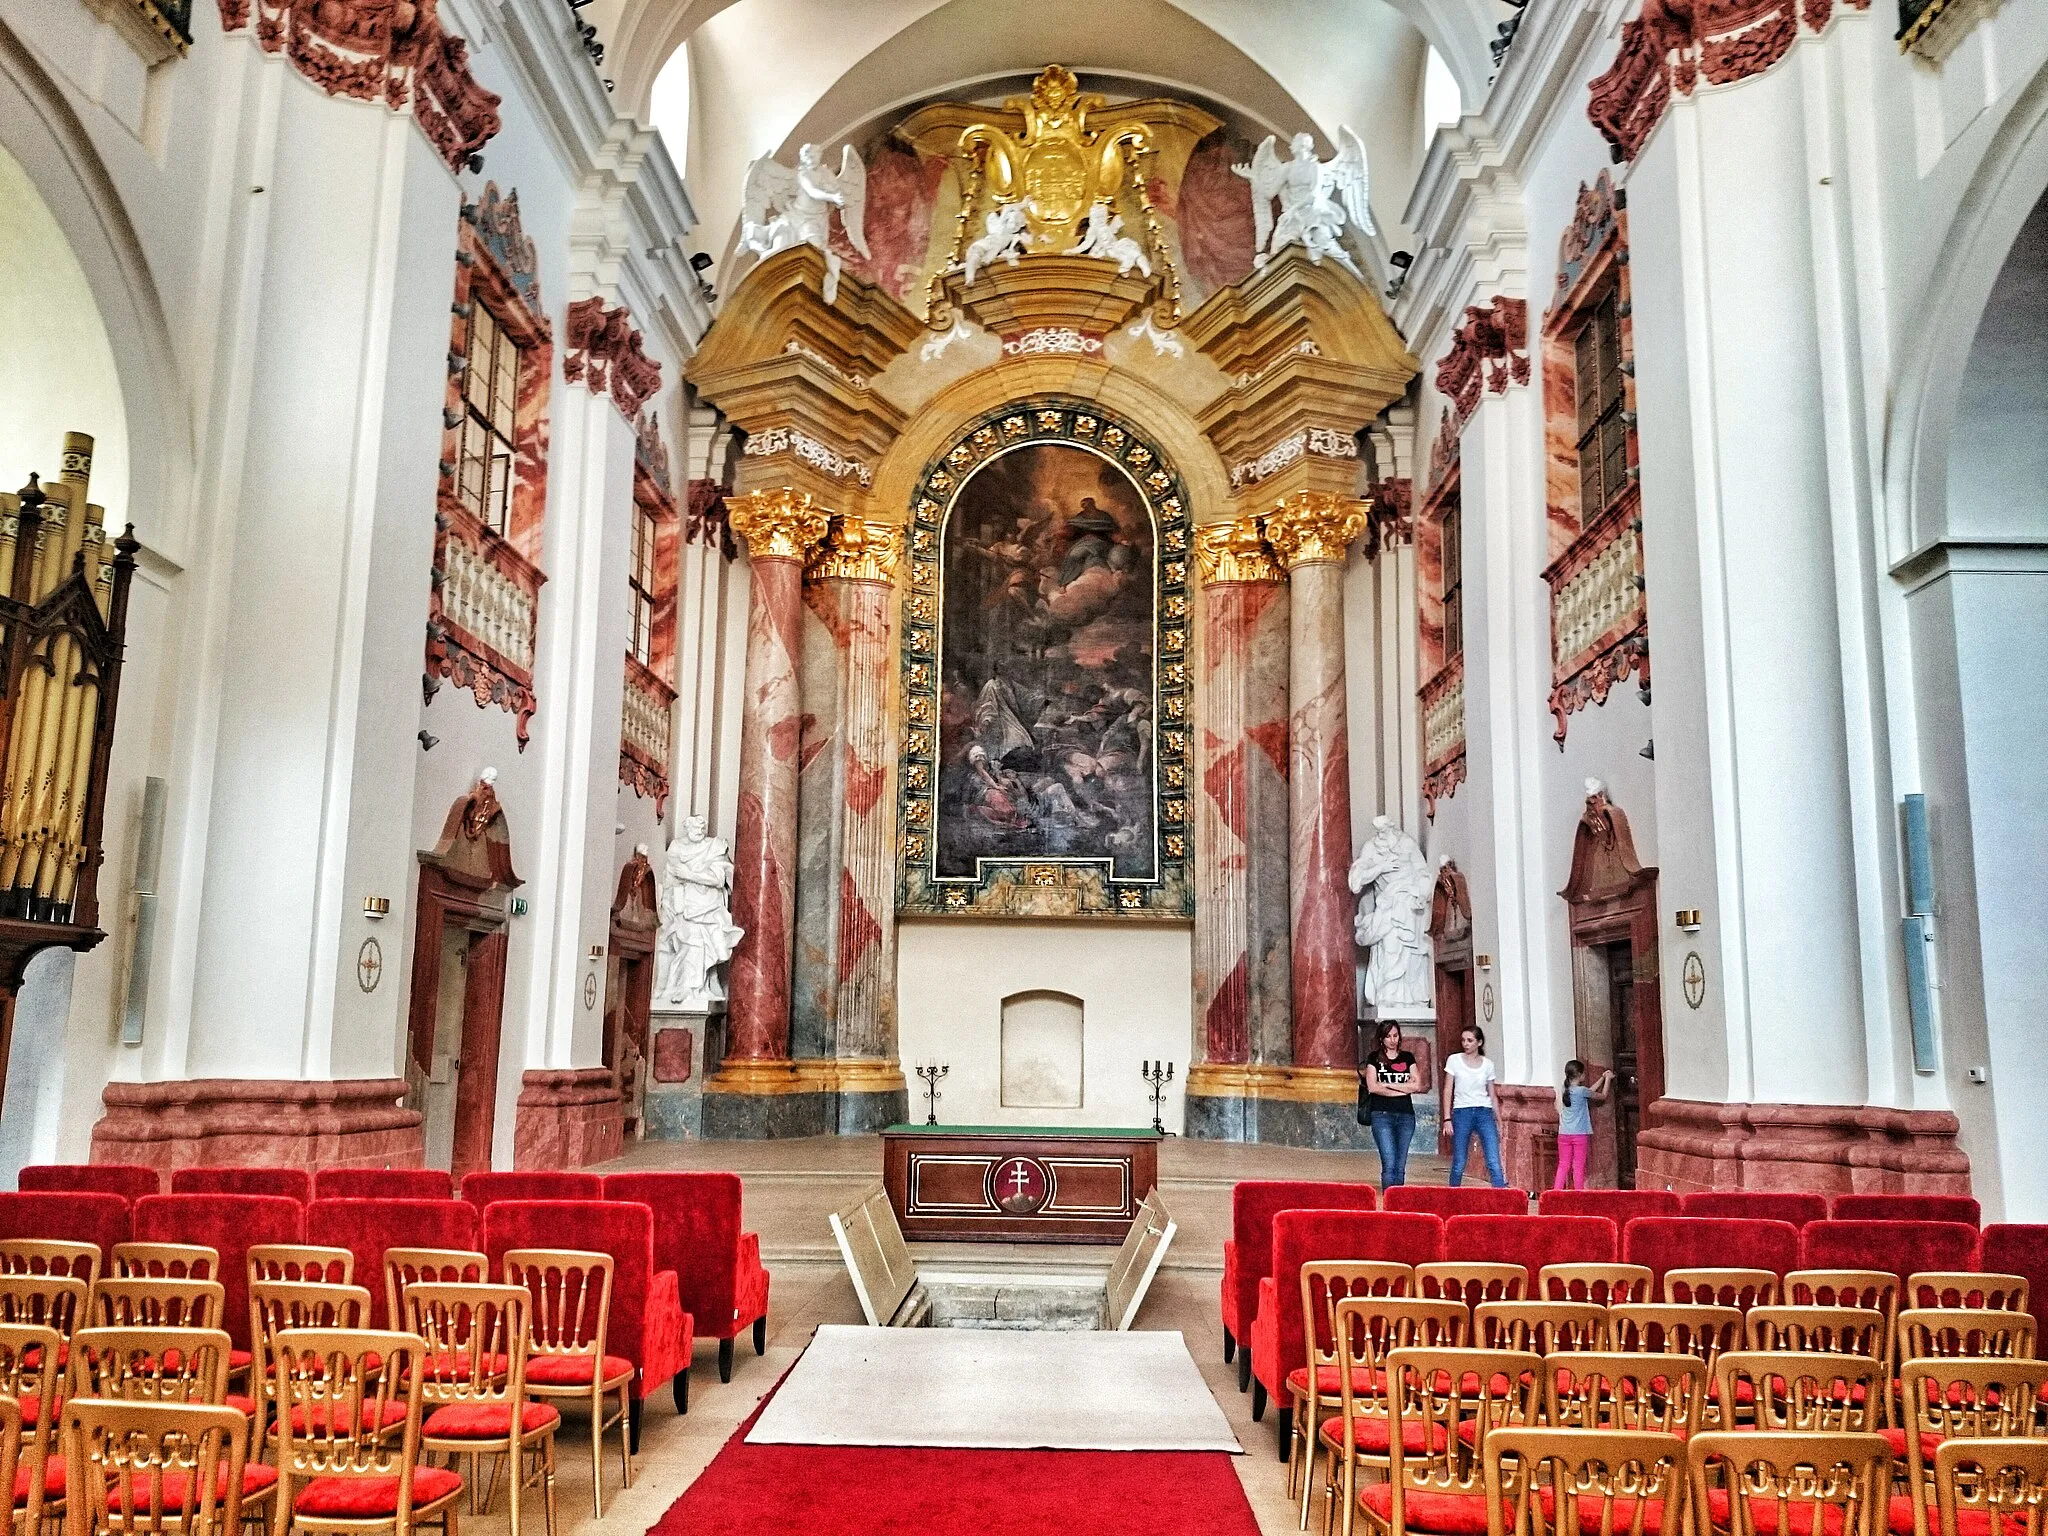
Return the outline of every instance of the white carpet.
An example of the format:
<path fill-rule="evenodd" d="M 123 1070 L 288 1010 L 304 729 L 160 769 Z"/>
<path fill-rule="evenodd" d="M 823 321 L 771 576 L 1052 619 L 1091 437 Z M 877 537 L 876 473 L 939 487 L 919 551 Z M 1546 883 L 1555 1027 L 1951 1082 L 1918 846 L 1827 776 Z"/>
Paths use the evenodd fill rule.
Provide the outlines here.
<path fill-rule="evenodd" d="M 1007 1449 L 1052 1449 L 1240 1452 L 1239 1445 L 1178 1332 L 1014 1332 L 959 1329 L 901 1329 L 825 1325 L 782 1383 L 747 1437 L 747 1443 Z"/>

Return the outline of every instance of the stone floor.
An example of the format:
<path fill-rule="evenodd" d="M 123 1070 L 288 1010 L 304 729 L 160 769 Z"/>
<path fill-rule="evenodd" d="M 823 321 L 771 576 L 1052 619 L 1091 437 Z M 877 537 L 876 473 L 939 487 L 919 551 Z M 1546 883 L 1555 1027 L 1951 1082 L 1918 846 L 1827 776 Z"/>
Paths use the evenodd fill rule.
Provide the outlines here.
<path fill-rule="evenodd" d="M 718 1382 L 715 1344 L 699 1343 L 692 1373 L 691 1412 L 678 1417 L 665 1390 L 647 1402 L 634 1488 L 620 1492 L 617 1440 L 607 1439 L 605 1532 L 641 1532 L 651 1526 L 713 1458 L 823 1323 L 859 1323 L 862 1317 L 825 1219 L 880 1177 L 879 1137 L 740 1143 L 639 1143 L 603 1169 L 722 1168 L 740 1172 L 745 1182 L 746 1225 L 759 1232 L 772 1283 L 768 1349 L 763 1359 L 741 1338 L 732 1383 Z M 1236 1391 L 1236 1368 L 1222 1361 L 1218 1298 L 1222 1242 L 1229 1229 L 1230 1187 L 1240 1177 L 1376 1179 L 1373 1155 L 1169 1140 L 1160 1151 L 1161 1188 L 1180 1228 L 1138 1320 L 1141 1329 L 1179 1330 L 1247 1452 L 1233 1461 L 1264 1533 L 1295 1532 L 1296 1515 L 1276 1453 L 1272 1411 L 1260 1425 L 1250 1422 L 1250 1397 Z M 1110 1250 L 1064 1246 L 919 1244 L 912 1247 L 920 1261 L 972 1261 L 975 1267 L 1106 1264 Z M 592 1534 L 589 1437 L 572 1422 L 558 1444 L 560 1536 Z M 1413 1182 L 1443 1183 L 1444 1160 L 1418 1157 L 1410 1162 Z M 500 1492 L 491 1515 L 464 1518 L 468 1530 L 506 1528 L 505 1498 Z M 536 1536 L 541 1529 L 537 1499 L 529 1494 L 522 1527 Z"/>

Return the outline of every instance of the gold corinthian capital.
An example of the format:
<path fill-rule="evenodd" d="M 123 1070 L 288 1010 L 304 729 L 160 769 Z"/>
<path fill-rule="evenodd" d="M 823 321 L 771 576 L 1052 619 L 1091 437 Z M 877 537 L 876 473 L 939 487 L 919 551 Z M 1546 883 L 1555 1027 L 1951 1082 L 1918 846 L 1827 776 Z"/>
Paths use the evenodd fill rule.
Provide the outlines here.
<path fill-rule="evenodd" d="M 829 534 L 812 561 L 810 573 L 813 578 L 893 583 L 901 549 L 901 531 L 890 523 L 849 515 L 833 517 Z"/>
<path fill-rule="evenodd" d="M 806 560 L 812 550 L 826 535 L 830 513 L 825 509 L 814 505 L 811 494 L 784 487 L 747 493 L 730 501 L 730 525 L 747 541 L 751 560 Z"/>
<path fill-rule="evenodd" d="M 1274 582 L 1280 579 L 1281 571 L 1262 532 L 1259 517 L 1249 514 L 1233 520 L 1202 525 L 1194 531 L 1194 550 L 1202 585 L 1207 586 L 1228 583 Z"/>
<path fill-rule="evenodd" d="M 1307 564 L 1344 562 L 1349 545 L 1362 535 L 1368 523 L 1369 504 L 1365 501 L 1321 491 L 1300 491 L 1286 498 L 1262 518 L 1264 532 L 1284 568 L 1290 572 Z"/>

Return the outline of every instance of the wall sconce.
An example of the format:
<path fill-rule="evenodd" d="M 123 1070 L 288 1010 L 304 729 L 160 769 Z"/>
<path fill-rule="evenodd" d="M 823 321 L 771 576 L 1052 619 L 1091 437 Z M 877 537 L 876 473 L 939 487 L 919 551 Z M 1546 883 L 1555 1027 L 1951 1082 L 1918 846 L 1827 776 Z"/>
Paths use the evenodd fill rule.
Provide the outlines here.
<path fill-rule="evenodd" d="M 363 912 L 365 917 L 371 919 L 382 919 L 389 914 L 391 906 L 389 898 L 375 895 L 364 897 Z"/>
<path fill-rule="evenodd" d="M 1691 933 L 1699 931 L 1701 924 L 1700 909 L 1678 909 L 1674 914 L 1674 922 L 1681 931 Z"/>
<path fill-rule="evenodd" d="M 589 956 L 593 960 L 602 958 L 605 954 L 605 946 L 601 944 L 590 945 Z"/>
<path fill-rule="evenodd" d="M 1490 954 L 1479 954 L 1474 956 L 1474 963 L 1477 968 L 1484 970 L 1492 968 L 1493 958 Z"/>
<path fill-rule="evenodd" d="M 529 908 L 528 900 L 522 896 L 515 895 L 510 898 L 508 904 L 508 914 L 513 917 L 522 917 L 528 914 Z"/>

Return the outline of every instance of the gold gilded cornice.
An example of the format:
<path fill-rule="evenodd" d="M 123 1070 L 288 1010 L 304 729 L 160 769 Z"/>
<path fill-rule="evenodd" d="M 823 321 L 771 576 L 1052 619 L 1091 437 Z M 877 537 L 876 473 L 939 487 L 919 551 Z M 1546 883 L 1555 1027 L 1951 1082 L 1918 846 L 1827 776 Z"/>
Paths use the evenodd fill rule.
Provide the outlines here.
<path fill-rule="evenodd" d="M 812 550 L 826 535 L 830 513 L 815 504 L 810 493 L 784 487 L 750 492 L 730 499 L 729 510 L 731 527 L 747 541 L 751 560 L 806 560 Z"/>
<path fill-rule="evenodd" d="M 1212 523 L 1195 528 L 1193 536 L 1194 551 L 1202 585 L 1273 582 L 1281 580 L 1281 569 L 1263 534 L 1259 517 L 1249 514 L 1229 521 Z"/>
<path fill-rule="evenodd" d="M 809 573 L 814 579 L 863 581 L 893 584 L 902 549 L 901 530 L 889 523 L 850 515 L 833 517 L 827 537 L 812 560 Z"/>
<path fill-rule="evenodd" d="M 1265 535 L 1285 569 L 1290 572 L 1302 566 L 1317 563 L 1343 563 L 1350 544 L 1362 535 L 1368 523 L 1369 503 L 1356 498 L 1319 491 L 1303 491 L 1286 498 L 1261 519 Z"/>

